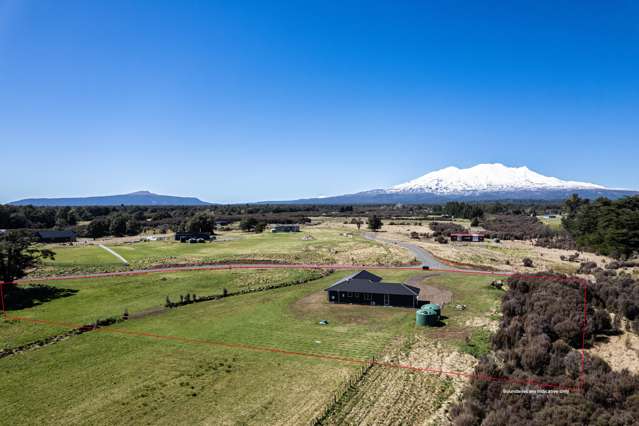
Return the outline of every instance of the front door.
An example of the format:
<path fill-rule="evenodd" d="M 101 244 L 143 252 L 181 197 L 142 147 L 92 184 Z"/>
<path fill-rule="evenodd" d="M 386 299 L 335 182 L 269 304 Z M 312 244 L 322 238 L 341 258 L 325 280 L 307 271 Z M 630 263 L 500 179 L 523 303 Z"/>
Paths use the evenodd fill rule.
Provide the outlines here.
<path fill-rule="evenodd" d="M 384 305 L 387 306 L 390 304 L 390 300 L 388 299 L 390 299 L 389 294 L 384 294 Z"/>

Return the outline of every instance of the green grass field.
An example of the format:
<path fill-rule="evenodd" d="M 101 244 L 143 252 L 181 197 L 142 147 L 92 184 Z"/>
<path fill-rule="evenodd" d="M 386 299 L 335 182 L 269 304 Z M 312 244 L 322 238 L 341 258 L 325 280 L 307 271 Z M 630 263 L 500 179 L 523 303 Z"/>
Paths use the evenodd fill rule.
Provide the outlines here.
<path fill-rule="evenodd" d="M 0 359 L 0 410 L 13 424 L 58 423 L 87 424 L 164 424 L 187 423 L 227 424 L 305 424 L 332 400 L 335 391 L 360 365 L 321 357 L 337 357 L 363 360 L 379 354 L 396 339 L 416 333 L 428 333 L 427 329 L 414 327 L 415 313 L 414 309 L 328 304 L 323 290 L 348 272 L 344 271 L 304 284 L 185 306 L 155 315 L 131 320 L 65 340 L 49 346 Z M 61 319 L 70 313 L 80 318 L 93 318 L 100 308 L 104 314 L 118 312 L 124 304 L 139 303 L 140 310 L 158 297 L 162 303 L 167 291 L 186 292 L 185 281 L 203 295 L 209 290 L 242 285 L 255 274 L 281 274 L 268 280 L 292 278 L 279 271 L 234 271 L 160 274 L 114 279 L 98 279 L 75 283 L 81 289 L 76 295 L 19 311 L 15 315 Z M 450 288 L 454 294 L 454 302 L 468 304 L 467 312 L 444 312 L 451 327 L 458 325 L 475 315 L 484 315 L 495 303 L 497 292 L 488 286 L 491 277 L 433 273 L 428 284 Z M 414 271 L 373 271 L 390 281 L 402 281 L 413 275 Z M 320 357 L 278 353 L 270 350 L 299 352 Z M 321 319 L 330 321 L 328 325 L 318 325 Z M 289 271 L 294 277 L 305 271 Z M 244 349 L 224 345 L 246 345 Z"/>
<path fill-rule="evenodd" d="M 441 339 L 441 331 L 448 333 L 443 341 L 456 347 L 464 344 L 466 335 L 472 338 L 473 333 L 480 331 L 485 331 L 485 327 L 490 320 L 495 320 L 500 311 L 499 304 L 504 292 L 489 286 L 495 278 L 488 276 L 477 275 L 441 274 L 435 274 L 425 282 L 429 285 L 449 290 L 453 293 L 453 301 L 442 312 L 445 326 L 433 328 L 427 327 L 416 330 L 428 338 L 436 336 Z M 465 310 L 456 310 L 454 306 L 458 304 L 466 305 Z"/>
<path fill-rule="evenodd" d="M 319 272 L 310 270 L 233 270 L 231 271 L 194 271 L 160 274 L 156 274 L 59 281 L 51 281 L 49 285 L 64 289 L 77 290 L 77 293 L 67 297 L 61 297 L 28 309 L 9 311 L 9 315 L 56 322 L 70 323 L 71 327 L 58 327 L 22 322 L 12 322 L 0 321 L 0 348 L 8 348 L 17 346 L 73 328 L 79 325 L 88 324 L 100 319 L 123 315 L 125 308 L 131 314 L 153 308 L 162 308 L 168 295 L 173 302 L 179 300 L 179 295 L 194 294 L 201 296 L 221 294 L 225 288 L 230 292 L 294 281 L 300 279 L 319 276 Z M 29 285 L 20 288 L 28 289 Z"/>
<path fill-rule="evenodd" d="M 408 253 L 394 247 L 388 247 L 380 243 L 366 240 L 357 235 L 346 237 L 342 235 L 345 230 L 340 228 L 306 227 L 302 233 L 271 233 L 253 234 L 232 232 L 225 236 L 235 239 L 201 244 L 184 244 L 173 241 L 152 241 L 123 244 L 105 244 L 126 259 L 134 269 L 169 263 L 245 261 L 274 261 L 288 263 L 396 264 L 413 260 Z M 127 269 L 120 260 L 99 247 L 91 245 L 80 245 L 68 246 L 56 245 L 49 247 L 57 253 L 55 260 L 46 262 L 40 273 L 71 273 L 109 271 Z M 309 241 L 303 239 L 304 235 L 312 237 Z"/>

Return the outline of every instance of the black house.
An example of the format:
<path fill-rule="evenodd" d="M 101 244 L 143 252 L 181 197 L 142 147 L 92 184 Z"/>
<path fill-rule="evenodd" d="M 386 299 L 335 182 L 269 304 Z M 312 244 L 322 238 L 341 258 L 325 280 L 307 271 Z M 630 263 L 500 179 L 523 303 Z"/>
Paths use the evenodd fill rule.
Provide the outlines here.
<path fill-rule="evenodd" d="M 209 233 L 205 232 L 175 232 L 175 241 L 185 242 L 191 240 L 198 240 L 209 241 L 215 238 Z"/>
<path fill-rule="evenodd" d="M 76 242 L 76 233 L 73 231 L 45 230 L 43 231 L 37 231 L 36 235 L 39 241 L 43 243 L 53 243 Z"/>
<path fill-rule="evenodd" d="M 415 308 L 419 307 L 423 302 L 417 300 L 421 289 L 401 283 L 388 283 L 382 282 L 382 278 L 367 271 L 362 271 L 344 278 L 325 290 L 328 294 L 328 301 L 332 303 L 376 305 Z"/>

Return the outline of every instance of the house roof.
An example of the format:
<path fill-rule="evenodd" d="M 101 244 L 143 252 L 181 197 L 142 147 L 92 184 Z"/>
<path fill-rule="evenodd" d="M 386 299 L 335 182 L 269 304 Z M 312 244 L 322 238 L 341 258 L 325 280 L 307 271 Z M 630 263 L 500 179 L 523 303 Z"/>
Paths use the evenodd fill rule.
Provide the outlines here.
<path fill-rule="evenodd" d="M 385 283 L 381 281 L 381 278 L 367 271 L 362 271 L 345 278 L 337 282 L 325 290 L 327 291 L 340 291 L 379 294 L 403 295 L 412 296 L 418 296 L 421 289 L 401 283 Z M 368 279 L 368 275 L 376 280 Z"/>
<path fill-rule="evenodd" d="M 37 235 L 41 238 L 45 239 L 48 238 L 72 238 L 76 237 L 76 233 L 74 231 L 66 230 L 44 230 L 42 231 L 37 231 Z"/>
<path fill-rule="evenodd" d="M 353 279 L 362 279 L 371 281 L 376 282 L 381 282 L 383 278 L 376 275 L 365 270 L 361 271 L 353 274 L 342 279 L 341 281 L 345 281 Z"/>

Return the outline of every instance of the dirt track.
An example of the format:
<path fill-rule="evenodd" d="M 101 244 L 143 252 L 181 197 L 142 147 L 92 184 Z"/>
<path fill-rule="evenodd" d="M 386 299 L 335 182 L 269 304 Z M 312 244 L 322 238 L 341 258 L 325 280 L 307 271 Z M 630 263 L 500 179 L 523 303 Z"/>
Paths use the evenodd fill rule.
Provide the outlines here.
<path fill-rule="evenodd" d="M 420 295 L 417 300 L 426 300 L 431 303 L 435 303 L 441 306 L 443 306 L 451 302 L 453 295 L 451 291 L 439 288 L 425 284 L 425 281 L 437 276 L 437 274 L 430 274 L 428 275 L 424 274 L 412 277 L 407 280 L 406 284 L 420 288 Z"/>

